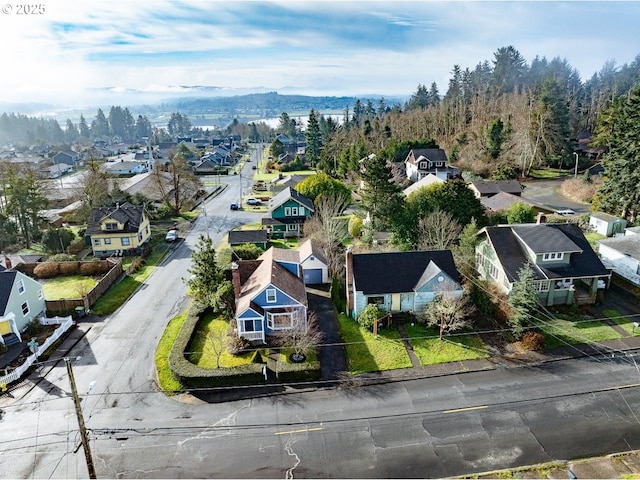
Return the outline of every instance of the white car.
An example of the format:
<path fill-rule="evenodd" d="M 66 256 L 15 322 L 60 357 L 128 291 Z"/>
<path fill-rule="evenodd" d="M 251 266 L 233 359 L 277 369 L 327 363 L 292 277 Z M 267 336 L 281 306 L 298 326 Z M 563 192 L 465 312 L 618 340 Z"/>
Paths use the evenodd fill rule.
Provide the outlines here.
<path fill-rule="evenodd" d="M 575 211 L 574 211 L 570 209 L 564 209 L 560 210 L 556 210 L 554 213 L 557 215 L 566 216 L 571 216 L 575 215 Z"/>
<path fill-rule="evenodd" d="M 249 198 L 245 200 L 248 205 L 260 205 L 261 203 L 261 201 L 257 199 L 253 198 Z"/>
<path fill-rule="evenodd" d="M 173 242 L 177 240 L 178 238 L 178 234 L 177 230 L 170 230 L 166 235 L 165 240 L 168 242 Z"/>

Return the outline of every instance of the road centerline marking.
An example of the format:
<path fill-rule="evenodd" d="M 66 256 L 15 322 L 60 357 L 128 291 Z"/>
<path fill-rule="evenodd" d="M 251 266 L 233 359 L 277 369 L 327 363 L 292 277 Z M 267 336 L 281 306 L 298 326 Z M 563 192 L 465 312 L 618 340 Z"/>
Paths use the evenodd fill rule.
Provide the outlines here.
<path fill-rule="evenodd" d="M 443 411 L 442 413 L 446 414 L 463 412 L 470 411 L 479 410 L 488 408 L 488 405 L 484 405 L 480 406 L 470 407 L 456 409 L 448 410 Z"/>

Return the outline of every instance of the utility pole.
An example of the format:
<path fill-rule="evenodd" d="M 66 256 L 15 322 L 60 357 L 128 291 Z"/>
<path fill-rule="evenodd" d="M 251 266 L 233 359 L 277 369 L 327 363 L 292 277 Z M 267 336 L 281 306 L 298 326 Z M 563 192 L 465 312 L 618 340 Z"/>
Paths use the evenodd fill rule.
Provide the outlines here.
<path fill-rule="evenodd" d="M 97 478 L 94 467 L 89 442 L 81 408 L 80 401 L 77 391 L 75 380 L 71 365 L 70 359 L 66 356 L 64 359 L 66 365 L 70 383 L 80 432 L 81 437 L 81 441 L 85 455 L 86 462 L 90 479 L 95 479 Z"/>

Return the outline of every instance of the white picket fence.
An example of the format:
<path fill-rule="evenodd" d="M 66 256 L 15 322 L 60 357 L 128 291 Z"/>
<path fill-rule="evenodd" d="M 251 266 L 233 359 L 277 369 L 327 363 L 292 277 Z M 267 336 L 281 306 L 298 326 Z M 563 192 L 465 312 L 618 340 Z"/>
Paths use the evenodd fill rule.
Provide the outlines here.
<path fill-rule="evenodd" d="M 44 325 L 51 325 L 58 324 L 60 325 L 46 340 L 42 345 L 38 346 L 35 353 L 29 356 L 22 365 L 6 375 L 0 377 L 0 384 L 9 384 L 20 379 L 25 372 L 36 362 L 38 357 L 45 353 L 48 348 L 63 335 L 66 331 L 70 329 L 73 324 L 72 316 L 66 317 L 56 317 L 40 319 L 40 323 Z"/>

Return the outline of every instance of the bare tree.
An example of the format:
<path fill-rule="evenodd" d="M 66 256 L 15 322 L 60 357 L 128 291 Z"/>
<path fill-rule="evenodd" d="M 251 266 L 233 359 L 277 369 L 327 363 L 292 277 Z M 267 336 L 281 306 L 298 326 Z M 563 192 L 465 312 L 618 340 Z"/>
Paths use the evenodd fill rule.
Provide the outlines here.
<path fill-rule="evenodd" d="M 435 299 L 427 304 L 423 310 L 417 313 L 418 320 L 425 323 L 430 326 L 439 326 L 439 337 L 442 341 L 444 334 L 457 331 L 462 329 L 470 324 L 470 316 L 474 313 L 475 309 L 466 290 L 461 295 L 457 289 L 457 285 L 450 281 L 444 281 L 442 285 L 438 287 L 438 292 Z"/>
<path fill-rule="evenodd" d="M 285 348 L 291 348 L 295 351 L 292 358 L 302 360 L 307 353 L 319 346 L 325 335 L 317 328 L 317 317 L 312 311 L 308 316 L 306 322 L 299 322 L 291 329 L 279 331 L 275 336 L 275 341 L 278 346 Z"/>
<path fill-rule="evenodd" d="M 350 201 L 338 195 L 321 195 L 316 200 L 314 216 L 305 222 L 304 230 L 306 238 L 311 238 L 322 249 L 328 264 L 330 274 L 337 274 L 341 273 L 343 266 L 343 253 L 341 247 L 344 241 L 350 237 L 348 230 L 348 218 L 341 215 L 349 204 Z"/>
<path fill-rule="evenodd" d="M 157 162 L 154 169 L 153 177 L 155 186 L 162 197 L 166 205 L 177 215 L 183 208 L 197 193 L 201 186 L 201 182 L 196 176 L 185 158 L 180 155 L 174 155 L 166 165 L 166 170 L 169 175 L 168 180 L 162 171 L 163 166 Z"/>
<path fill-rule="evenodd" d="M 215 356 L 216 360 L 216 368 L 220 368 L 220 360 L 222 353 L 226 350 L 229 338 L 225 329 L 212 329 L 208 335 L 208 342 Z"/>
<path fill-rule="evenodd" d="M 452 246 L 459 236 L 462 231 L 462 227 L 453 217 L 450 213 L 441 210 L 437 210 L 420 219 L 418 226 L 418 240 L 417 247 L 421 250 L 431 250 L 446 249 Z"/>

